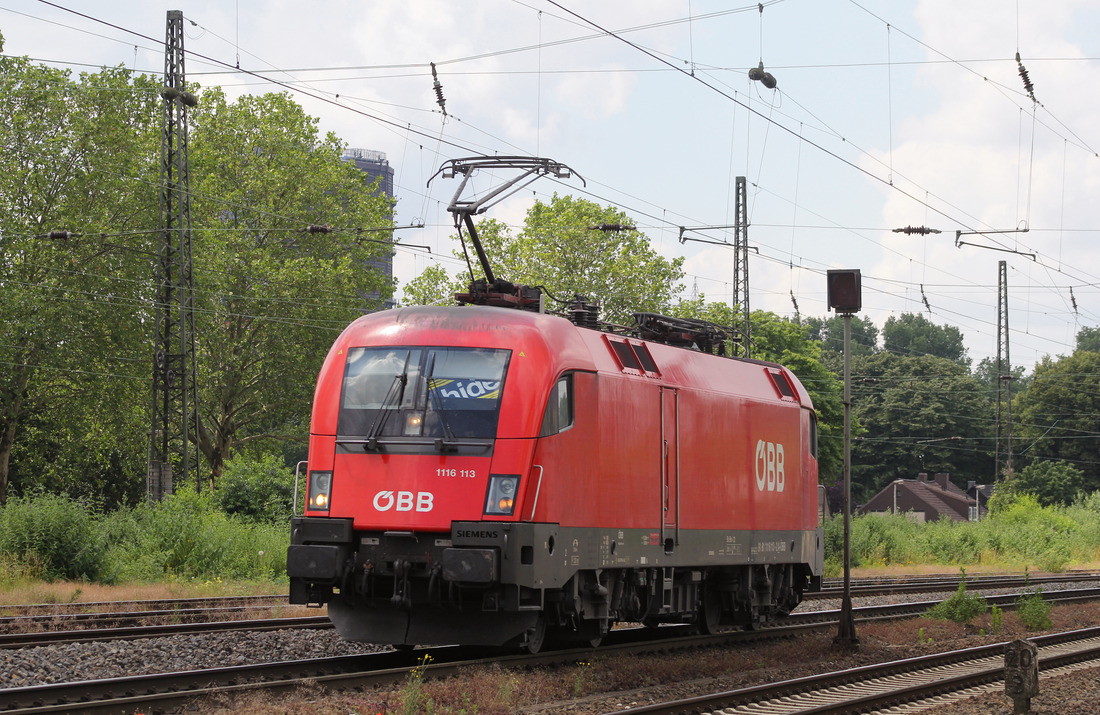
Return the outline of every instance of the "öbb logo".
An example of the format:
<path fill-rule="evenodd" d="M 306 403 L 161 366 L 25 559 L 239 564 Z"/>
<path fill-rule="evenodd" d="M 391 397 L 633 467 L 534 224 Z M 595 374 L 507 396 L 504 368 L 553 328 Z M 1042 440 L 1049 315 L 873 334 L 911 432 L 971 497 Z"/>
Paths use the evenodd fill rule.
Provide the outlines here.
<path fill-rule="evenodd" d="M 759 491 L 778 492 L 783 492 L 785 486 L 784 463 L 784 448 L 782 444 L 758 440 L 756 447 L 754 464 L 756 484 Z"/>
<path fill-rule="evenodd" d="M 429 492 L 420 492 L 414 493 L 406 491 L 396 491 L 385 490 L 377 493 L 373 500 L 373 507 L 380 512 L 385 512 L 393 509 L 398 512 L 406 512 L 414 510 L 418 512 L 428 512 L 433 509 L 434 501 L 434 495 Z"/>

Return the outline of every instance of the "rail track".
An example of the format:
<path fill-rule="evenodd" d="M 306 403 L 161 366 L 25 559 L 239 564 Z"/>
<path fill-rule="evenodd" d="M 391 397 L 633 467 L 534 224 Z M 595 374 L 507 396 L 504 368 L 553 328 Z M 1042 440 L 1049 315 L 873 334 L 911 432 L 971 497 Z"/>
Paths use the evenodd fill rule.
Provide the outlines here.
<path fill-rule="evenodd" d="M 252 596 L 197 597 L 193 598 L 84 602 L 25 604 L 0 606 L 0 619 L 29 617 L 54 618 L 93 616 L 100 613 L 115 612 L 123 608 L 129 608 L 127 612 L 144 613 L 159 611 L 170 611 L 234 608 L 258 608 L 286 606 L 288 598 L 284 593 Z"/>
<path fill-rule="evenodd" d="M 219 621 L 207 621 L 115 627 L 91 627 L 74 630 L 13 633 L 0 634 L 0 649 L 6 649 L 101 641 L 132 640 L 186 634 L 241 631 L 263 631 L 304 628 L 311 629 L 329 629 L 333 626 L 327 616 L 311 616 Z"/>
<path fill-rule="evenodd" d="M 45 604 L 0 607 L 0 649 L 64 643 L 135 639 L 193 633 L 294 628 L 332 628 L 327 616 L 246 618 L 258 611 L 287 609 L 286 595 L 259 596 L 176 599 L 142 601 Z M 914 577 L 860 580 L 853 583 L 852 595 L 857 597 L 956 590 L 960 580 L 958 576 Z M 1035 577 L 1005 576 L 967 578 L 968 588 L 973 591 L 1021 587 L 1025 584 L 1036 585 L 1095 581 L 1100 587 L 1100 572 L 1077 572 Z M 838 586 L 829 585 L 822 591 L 805 595 L 807 605 L 788 620 L 796 622 L 821 618 L 812 614 L 812 602 L 839 598 L 842 593 Z M 916 613 L 929 606 L 918 602 L 910 612 Z"/>
<path fill-rule="evenodd" d="M 267 631 L 285 629 L 330 629 L 332 625 L 326 615 L 253 619 L 211 620 L 216 616 L 245 614 L 253 609 L 285 606 L 274 601 L 278 596 L 251 597 L 251 604 L 235 606 L 221 606 L 213 599 L 189 599 L 177 602 L 147 602 L 151 605 L 189 605 L 198 600 L 195 608 L 150 609 L 124 612 L 110 611 L 73 612 L 57 614 L 38 613 L 0 618 L 0 650 L 58 644 L 118 640 L 130 640 L 186 634 L 241 631 Z M 928 580 L 920 583 L 878 584 L 853 588 L 853 596 L 888 595 L 894 593 L 912 593 L 950 591 L 960 582 L 956 578 Z M 893 618 L 922 613 L 937 601 L 915 601 L 906 603 L 856 609 L 864 619 L 880 617 Z M 968 584 L 973 591 L 1017 587 L 1025 583 L 1025 578 L 998 577 Z M 811 605 L 790 615 L 784 622 L 792 624 L 809 623 L 830 619 L 833 612 L 814 610 Z M 1100 587 L 1100 575 L 1027 579 L 1029 584 L 1097 581 Z M 1090 588 L 1048 592 L 1047 598 L 1092 600 Z M 1003 608 L 1010 607 L 1016 596 L 987 596 L 989 602 Z M 839 594 L 823 590 L 821 598 L 838 598 Z M 80 624 L 77 628 L 58 630 L 57 625 Z M 170 623 L 146 623 L 150 619 L 156 620 L 171 619 Z M 85 604 L 88 608 L 111 604 Z M 26 608 L 46 608 L 45 604 Z"/>
<path fill-rule="evenodd" d="M 537 655 L 502 655 L 499 650 L 473 649 L 456 646 L 273 663 L 46 685 L 0 690 L 0 715 L 67 712 L 118 712 L 139 707 L 163 711 L 200 697 L 228 695 L 261 689 L 277 693 L 289 692 L 311 683 L 337 689 L 359 688 L 405 680 L 412 668 L 422 668 L 428 676 L 442 676 L 455 673 L 460 668 L 492 663 L 506 667 L 526 668 L 558 664 L 571 664 L 592 656 L 592 649 L 559 650 Z M 752 631 L 733 631 L 710 636 L 692 635 L 689 627 L 665 627 L 658 630 L 661 637 L 654 639 L 653 629 L 637 628 L 612 631 L 598 651 L 603 656 L 630 655 L 649 652 L 666 652 L 703 647 L 742 646 L 751 641 L 789 637 L 805 633 L 835 630 L 838 611 L 821 611 L 792 617 L 783 625 Z M 923 612 L 935 602 L 928 601 L 911 604 L 855 608 L 856 619 L 900 618 Z M 1051 592 L 1048 601 L 1100 599 L 1100 589 Z M 1010 609 L 1017 595 L 987 597 L 989 601 Z M 668 712 L 704 712 L 698 709 Z"/>
<path fill-rule="evenodd" d="M 203 632 L 256 631 L 290 628 L 330 628 L 331 624 L 326 616 L 290 616 L 255 618 L 258 613 L 299 612 L 305 609 L 288 606 L 285 594 L 259 596 L 225 597 L 55 604 L 36 604 L 0 607 L 0 649 L 112 640 L 128 640 Z"/>
<path fill-rule="evenodd" d="M 837 715 L 866 712 L 942 697 L 946 693 L 957 693 L 1004 681 L 1004 643 L 994 644 L 813 676 L 682 700 L 632 708 L 607 715 L 641 714 L 666 715 L 765 713 L 772 715 Z M 1039 667 L 1042 672 L 1083 663 L 1100 665 L 1100 627 L 1029 638 L 1039 647 Z"/>
<path fill-rule="evenodd" d="M 865 579 L 853 580 L 851 591 L 852 596 L 865 596 L 931 592 L 939 590 L 950 591 L 957 589 L 961 579 L 958 575 L 939 575 L 924 577 L 901 577 L 894 579 Z M 1094 581 L 1100 584 L 1100 571 L 1078 571 L 1059 574 L 1052 574 L 1036 576 L 1004 575 L 970 576 L 966 578 L 968 589 L 972 591 L 1045 585 L 1065 583 Z M 843 592 L 841 584 L 836 580 L 828 580 L 821 591 L 805 594 L 804 600 L 814 600 L 840 598 Z"/>

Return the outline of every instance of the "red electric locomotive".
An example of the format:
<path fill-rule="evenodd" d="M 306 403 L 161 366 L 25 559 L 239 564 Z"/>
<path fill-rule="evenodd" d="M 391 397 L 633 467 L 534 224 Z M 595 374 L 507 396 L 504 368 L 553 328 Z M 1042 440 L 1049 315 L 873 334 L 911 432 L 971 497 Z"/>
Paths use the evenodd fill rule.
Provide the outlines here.
<path fill-rule="evenodd" d="M 815 411 L 802 384 L 779 364 L 711 355 L 715 334 L 709 325 L 638 313 L 633 331 L 600 332 L 591 306 L 579 300 L 568 318 L 494 305 L 395 309 L 364 316 L 350 325 L 333 345 L 320 372 L 313 405 L 305 514 L 294 518 L 287 565 L 292 603 L 327 604 L 330 618 L 345 639 L 399 645 L 454 643 L 541 647 L 546 635 L 595 643 L 618 621 L 695 623 L 707 633 L 726 623 L 749 626 L 792 610 L 804 591 L 821 587 L 823 536 L 819 525 Z M 493 280 L 476 282 L 465 301 L 537 307 L 530 290 Z"/>

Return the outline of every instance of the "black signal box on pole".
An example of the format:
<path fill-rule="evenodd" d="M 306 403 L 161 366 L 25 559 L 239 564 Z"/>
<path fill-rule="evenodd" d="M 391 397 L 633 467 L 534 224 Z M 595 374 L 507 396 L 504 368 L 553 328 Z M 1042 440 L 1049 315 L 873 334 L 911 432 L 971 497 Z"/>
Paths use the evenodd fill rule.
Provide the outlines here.
<path fill-rule="evenodd" d="M 827 270 L 827 291 L 828 307 L 838 313 L 857 313 L 861 308 L 861 275 L 859 269 Z"/>

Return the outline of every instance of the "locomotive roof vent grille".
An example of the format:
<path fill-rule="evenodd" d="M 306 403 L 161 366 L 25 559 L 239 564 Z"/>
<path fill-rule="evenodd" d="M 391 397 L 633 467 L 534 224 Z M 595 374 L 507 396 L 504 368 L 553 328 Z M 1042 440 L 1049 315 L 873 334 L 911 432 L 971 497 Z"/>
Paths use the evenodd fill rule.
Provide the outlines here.
<path fill-rule="evenodd" d="M 641 367 L 640 363 L 629 345 L 624 340 L 623 342 L 612 340 L 610 344 L 621 366 L 624 368 L 640 371 Z"/>
<path fill-rule="evenodd" d="M 768 372 L 778 392 L 783 399 L 795 400 L 795 395 L 790 384 L 786 378 L 780 371 L 769 369 Z"/>
<path fill-rule="evenodd" d="M 660 371 L 647 346 L 642 343 L 633 343 L 620 339 L 615 339 L 605 335 L 606 340 L 621 369 L 625 372 L 645 375 L 651 377 L 660 377 Z"/>
<path fill-rule="evenodd" d="M 660 372 L 646 345 L 642 344 L 635 344 L 630 346 L 632 347 L 644 370 L 650 373 L 659 374 Z"/>

